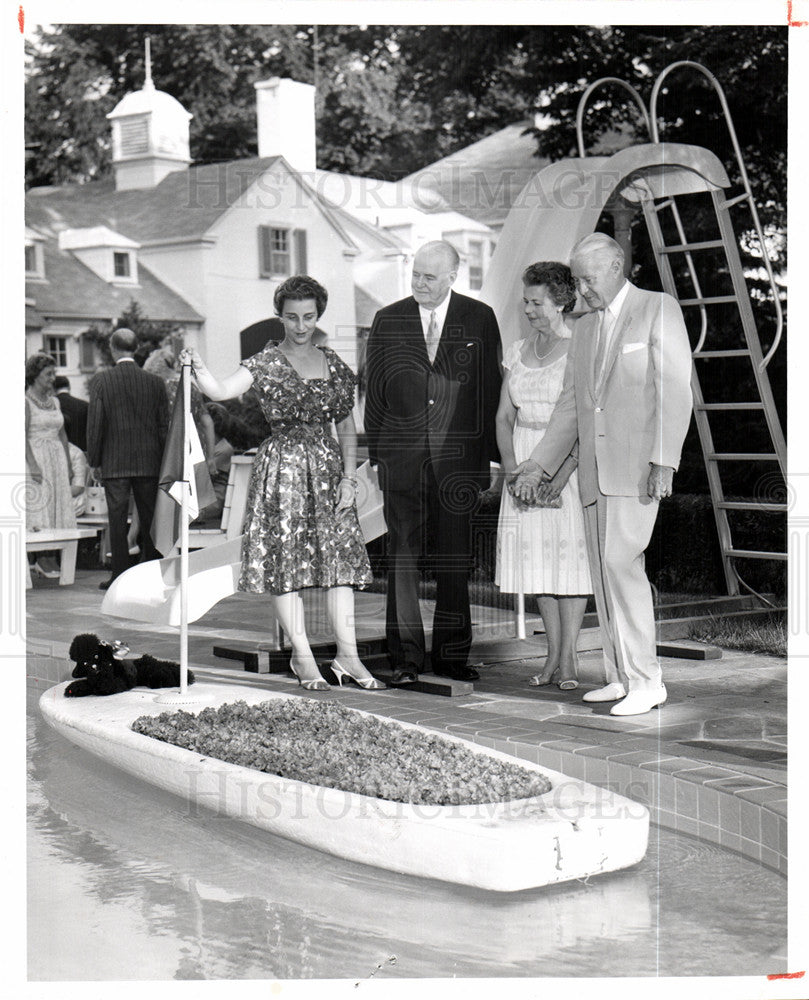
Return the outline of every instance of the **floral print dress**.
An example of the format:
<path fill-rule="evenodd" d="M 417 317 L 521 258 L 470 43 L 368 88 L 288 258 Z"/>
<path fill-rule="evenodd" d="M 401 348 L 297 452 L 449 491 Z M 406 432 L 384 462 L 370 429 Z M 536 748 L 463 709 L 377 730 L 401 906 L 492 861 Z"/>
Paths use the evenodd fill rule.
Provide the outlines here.
<path fill-rule="evenodd" d="M 333 350 L 322 346 L 330 376 L 304 380 L 274 343 L 241 364 L 253 375 L 253 387 L 272 432 L 259 448 L 253 464 L 246 509 L 239 590 L 255 593 L 283 594 L 303 587 L 364 586 L 373 579 L 355 505 L 338 513 L 335 508 L 343 467 L 340 448 L 332 433 L 332 424 L 346 418 L 353 409 L 356 378 L 351 370 Z"/>

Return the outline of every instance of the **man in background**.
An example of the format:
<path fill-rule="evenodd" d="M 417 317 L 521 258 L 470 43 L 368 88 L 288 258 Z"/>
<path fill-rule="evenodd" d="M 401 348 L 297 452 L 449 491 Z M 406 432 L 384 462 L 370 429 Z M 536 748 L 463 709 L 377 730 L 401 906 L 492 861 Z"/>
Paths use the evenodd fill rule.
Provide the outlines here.
<path fill-rule="evenodd" d="M 130 496 L 134 497 L 140 525 L 140 545 L 143 561 L 161 557 L 151 540 L 150 531 L 155 506 L 161 461 L 168 429 L 168 403 L 164 382 L 156 375 L 143 371 L 133 359 L 138 339 L 130 329 L 122 328 L 113 332 L 109 343 L 115 366 L 97 372 L 90 383 L 87 440 L 88 460 L 104 486 L 107 500 L 112 567 L 111 577 L 98 586 L 105 591 L 115 578 L 129 567 L 129 548 L 127 540 L 127 526 Z"/>
<path fill-rule="evenodd" d="M 54 378 L 54 390 L 63 415 L 68 441 L 83 451 L 87 451 L 87 424 L 89 405 L 87 401 L 71 395 L 69 381 L 66 376 L 59 375 Z"/>

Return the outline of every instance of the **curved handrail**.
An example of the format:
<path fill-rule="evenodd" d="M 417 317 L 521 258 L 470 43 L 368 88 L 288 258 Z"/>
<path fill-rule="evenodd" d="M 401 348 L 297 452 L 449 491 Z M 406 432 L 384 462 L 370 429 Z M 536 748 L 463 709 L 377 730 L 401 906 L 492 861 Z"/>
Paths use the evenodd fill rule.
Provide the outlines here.
<path fill-rule="evenodd" d="M 638 91 L 626 81 L 616 77 L 603 77 L 590 84 L 583 93 L 577 108 L 576 127 L 577 142 L 580 158 L 586 157 L 582 128 L 586 103 L 593 91 L 604 83 L 615 83 L 625 88 L 632 96 L 640 107 L 648 133 L 651 135 L 651 125 L 649 113 Z"/>
<path fill-rule="evenodd" d="M 778 289 L 767 250 L 764 236 L 745 165 L 725 93 L 717 78 L 704 66 L 691 60 L 682 60 L 673 63 L 661 71 L 653 87 L 650 102 L 651 128 L 650 133 L 653 143 L 660 143 L 657 110 L 657 101 L 664 79 L 674 70 L 685 67 L 696 70 L 706 77 L 718 95 L 734 150 L 746 198 L 749 204 L 755 230 L 760 243 L 762 257 L 772 292 L 776 313 L 776 333 L 771 347 L 759 365 L 760 372 L 766 368 L 780 343 L 783 329 L 783 314 Z"/>

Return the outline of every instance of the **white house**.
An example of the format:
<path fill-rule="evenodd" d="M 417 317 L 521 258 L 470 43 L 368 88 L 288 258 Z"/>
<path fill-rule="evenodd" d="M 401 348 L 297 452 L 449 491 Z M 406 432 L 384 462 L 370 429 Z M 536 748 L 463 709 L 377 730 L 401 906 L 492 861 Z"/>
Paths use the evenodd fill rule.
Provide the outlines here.
<path fill-rule="evenodd" d="M 449 208 L 438 196 L 421 194 L 411 182 L 390 183 L 316 170 L 314 87 L 289 80 L 273 79 L 256 84 L 259 150 L 256 158 L 196 166 L 189 163 L 189 113 L 172 97 L 154 88 L 148 67 L 144 89 L 125 96 L 108 117 L 112 128 L 113 178 L 105 181 L 32 189 L 27 196 L 26 265 L 27 353 L 43 348 L 55 354 L 60 372 L 74 377 L 95 367 L 91 342 L 81 336 L 90 324 L 110 325 L 134 299 L 151 320 L 170 320 L 183 328 L 187 342 L 197 345 L 214 371 L 225 374 L 255 348 L 255 330 L 266 332 L 274 288 L 288 275 L 309 272 L 329 289 L 329 306 L 320 324 L 331 344 L 353 367 L 358 364 L 363 334 L 379 306 L 409 293 L 409 257 L 423 241 L 443 238 L 452 241 L 463 258 L 456 289 L 475 295 L 493 247 L 493 231 L 485 224 Z M 83 379 L 74 378 L 74 391 L 83 392 Z"/>

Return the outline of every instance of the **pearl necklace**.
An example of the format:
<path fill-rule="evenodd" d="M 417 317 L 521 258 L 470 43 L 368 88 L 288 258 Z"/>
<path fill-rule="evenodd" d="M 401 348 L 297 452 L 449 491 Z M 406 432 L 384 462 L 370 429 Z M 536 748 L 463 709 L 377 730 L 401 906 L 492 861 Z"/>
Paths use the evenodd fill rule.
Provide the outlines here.
<path fill-rule="evenodd" d="M 539 333 L 535 338 L 533 344 L 533 348 L 535 356 L 540 362 L 547 358 L 553 350 L 557 343 L 553 342 L 547 352 L 541 355 L 539 353 L 537 349 L 537 342 L 539 338 Z M 557 338 L 554 338 L 554 342 Z"/>
<path fill-rule="evenodd" d="M 30 400 L 39 408 L 44 410 L 51 409 L 55 396 L 49 395 L 43 398 L 37 395 L 32 386 L 27 390 L 27 394 Z"/>

